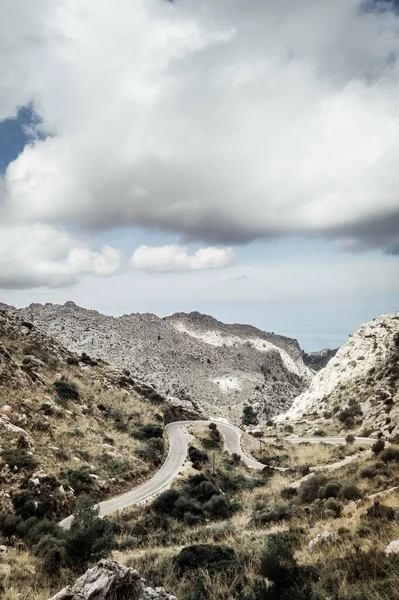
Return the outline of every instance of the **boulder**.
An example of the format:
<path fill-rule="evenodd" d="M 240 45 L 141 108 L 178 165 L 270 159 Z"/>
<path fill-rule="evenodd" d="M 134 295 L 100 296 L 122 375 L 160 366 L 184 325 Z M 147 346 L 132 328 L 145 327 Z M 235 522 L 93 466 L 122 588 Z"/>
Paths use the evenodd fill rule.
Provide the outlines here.
<path fill-rule="evenodd" d="M 308 551 L 311 553 L 319 546 L 325 544 L 330 544 L 332 540 L 333 540 L 337 537 L 338 533 L 336 531 L 328 532 L 327 531 L 319 534 L 314 538 L 310 541 L 307 547 Z"/>
<path fill-rule="evenodd" d="M 146 587 L 138 572 L 131 568 L 126 567 L 116 562 L 107 560 L 101 560 L 96 566 L 90 569 L 76 581 L 74 585 L 68 586 L 55 595 L 49 600 L 113 600 L 119 597 L 129 598 L 129 600 L 176 600 L 175 597 L 165 592 L 164 588 L 158 588 L 154 589 Z"/>
<path fill-rule="evenodd" d="M 385 551 L 384 551 L 386 555 L 397 554 L 399 554 L 399 540 L 395 540 L 391 542 L 390 543 L 386 548 Z"/>

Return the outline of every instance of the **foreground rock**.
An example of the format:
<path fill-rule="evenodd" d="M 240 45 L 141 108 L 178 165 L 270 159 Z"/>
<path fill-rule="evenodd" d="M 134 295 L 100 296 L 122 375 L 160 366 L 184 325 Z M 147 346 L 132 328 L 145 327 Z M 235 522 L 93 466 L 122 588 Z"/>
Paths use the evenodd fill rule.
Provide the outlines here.
<path fill-rule="evenodd" d="M 175 596 L 166 593 L 163 588 L 158 588 L 154 589 L 145 587 L 144 582 L 137 571 L 119 564 L 119 563 L 107 560 L 102 560 L 94 567 L 90 569 L 72 585 L 65 588 L 49 600 L 114 600 L 120 597 L 126 598 L 128 600 L 176 600 Z"/>
<path fill-rule="evenodd" d="M 71 301 L 62 306 L 50 304 L 42 305 L 34 304 L 18 312 L 25 319 L 55 338 L 71 351 L 80 354 L 84 352 L 94 358 L 100 358 L 129 373 L 128 378 L 146 383 L 175 405 L 177 399 L 183 403 L 185 411 L 191 409 L 205 416 L 210 414 L 240 423 L 245 402 L 255 407 L 260 420 L 267 420 L 270 416 L 287 409 L 298 394 L 305 390 L 313 374 L 303 362 L 301 350 L 296 340 L 262 331 L 247 325 L 228 325 L 200 313 L 178 313 L 166 318 L 160 318 L 152 314 L 131 314 L 116 318 L 78 307 Z"/>

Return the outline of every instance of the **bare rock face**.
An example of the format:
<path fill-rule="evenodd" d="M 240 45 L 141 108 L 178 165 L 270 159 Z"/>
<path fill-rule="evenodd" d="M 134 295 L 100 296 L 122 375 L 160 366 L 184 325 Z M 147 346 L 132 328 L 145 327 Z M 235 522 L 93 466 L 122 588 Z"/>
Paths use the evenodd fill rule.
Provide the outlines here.
<path fill-rule="evenodd" d="M 313 375 L 303 362 L 301 350 L 296 340 L 261 331 L 248 325 L 227 325 L 200 313 L 178 313 L 166 318 L 160 318 L 152 314 L 131 314 L 116 318 L 78 307 L 71 301 L 62 306 L 49 304 L 44 305 L 34 304 L 17 312 L 24 318 L 62 343 L 68 350 L 104 360 L 118 368 L 128 370 L 132 377 L 150 386 L 176 406 L 176 399 L 185 404 L 186 415 L 190 409 L 205 416 L 228 417 L 231 421 L 240 422 L 244 404 L 257 405 L 260 422 L 289 407 L 295 397 L 307 387 Z"/>
<path fill-rule="evenodd" d="M 174 596 L 167 594 L 163 588 L 145 588 L 144 583 L 139 574 L 136 570 L 120 565 L 119 563 L 107 560 L 102 560 L 94 567 L 90 569 L 71 586 L 66 587 L 49 600 L 114 600 L 121 597 L 131 600 L 177 600 Z"/>
<path fill-rule="evenodd" d="M 381 431 L 388 439 L 399 435 L 399 313 L 383 315 L 363 325 L 336 354 L 324 368 L 313 379 L 307 391 L 296 398 L 290 410 L 278 418 L 281 420 L 312 419 L 320 424 L 335 421 L 343 428 L 360 434 L 375 435 Z"/>

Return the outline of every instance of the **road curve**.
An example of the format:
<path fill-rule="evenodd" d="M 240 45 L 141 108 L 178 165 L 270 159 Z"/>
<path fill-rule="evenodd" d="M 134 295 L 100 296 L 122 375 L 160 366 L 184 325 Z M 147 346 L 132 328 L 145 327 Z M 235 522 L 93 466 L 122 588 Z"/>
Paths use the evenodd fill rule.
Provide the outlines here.
<path fill-rule="evenodd" d="M 209 421 L 182 421 L 168 424 L 166 428 L 169 439 L 169 450 L 168 455 L 161 469 L 148 481 L 134 489 L 109 500 L 99 503 L 101 517 L 139 503 L 155 495 L 167 487 L 178 474 L 182 467 L 186 458 L 190 437 L 186 427 L 191 424 L 202 423 L 209 423 Z M 251 468 L 262 469 L 264 465 L 246 456 L 242 451 L 240 443 L 240 430 L 232 425 L 216 422 L 218 427 L 224 437 L 227 450 L 230 454 L 237 453 L 244 463 Z M 72 520 L 72 515 L 60 522 L 61 527 L 68 529 Z"/>
<path fill-rule="evenodd" d="M 231 454 L 236 454 L 240 456 L 243 463 L 250 468 L 261 470 L 265 465 L 246 455 L 242 450 L 240 441 L 241 435 L 240 429 L 234 426 L 223 422 L 209 421 L 180 421 L 166 425 L 166 429 L 169 439 L 169 450 L 168 455 L 162 467 L 151 479 L 140 486 L 116 497 L 99 503 L 101 517 L 142 502 L 154 496 L 168 486 L 178 474 L 182 467 L 186 458 L 190 436 L 187 430 L 187 426 L 200 423 L 207 424 L 215 422 L 218 428 L 223 435 L 227 451 Z M 333 443 L 345 443 L 345 438 L 317 438 L 318 443 L 322 442 Z M 69 528 L 73 517 L 69 516 L 59 523 L 65 529 Z M 312 438 L 291 438 L 287 440 L 296 443 L 313 440 Z M 363 438 L 366 443 L 367 438 Z M 277 470 L 287 470 L 282 468 Z"/>

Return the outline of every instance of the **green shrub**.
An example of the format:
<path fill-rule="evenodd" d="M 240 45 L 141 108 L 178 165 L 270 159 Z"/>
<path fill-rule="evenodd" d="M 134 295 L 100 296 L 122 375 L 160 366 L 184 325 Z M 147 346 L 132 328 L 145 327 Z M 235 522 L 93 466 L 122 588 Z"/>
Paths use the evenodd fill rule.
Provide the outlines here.
<path fill-rule="evenodd" d="M 220 433 L 215 423 L 209 423 L 209 433 L 208 437 L 207 437 L 202 440 L 203 444 L 206 448 L 212 449 L 216 449 L 221 448 L 222 444 L 222 438 Z"/>
<path fill-rule="evenodd" d="M 292 510 L 289 504 L 276 504 L 272 506 L 268 506 L 256 505 L 253 515 L 253 522 L 257 525 L 264 525 L 272 523 L 276 523 L 285 520 L 289 520 L 292 515 Z"/>
<path fill-rule="evenodd" d="M 389 446 L 389 447 L 382 451 L 380 455 L 381 460 L 385 463 L 394 462 L 398 462 L 399 460 L 399 447 Z"/>
<path fill-rule="evenodd" d="M 66 361 L 68 365 L 72 365 L 76 366 L 79 365 L 79 360 L 78 358 L 73 356 L 69 356 Z"/>
<path fill-rule="evenodd" d="M 251 406 L 247 405 L 243 407 L 242 424 L 245 426 L 253 425 L 257 425 L 259 421 L 258 418 L 257 414 L 253 409 Z"/>
<path fill-rule="evenodd" d="M 326 498 L 324 499 L 332 498 L 336 498 L 340 495 L 341 489 L 342 487 L 340 483 L 336 481 L 328 481 L 324 487 L 320 488 L 319 494 L 320 498 Z"/>
<path fill-rule="evenodd" d="M 24 450 L 19 448 L 13 449 L 6 449 L 2 450 L 1 455 L 2 459 L 9 467 L 12 470 L 18 469 L 19 470 L 24 470 L 28 472 L 32 472 L 37 467 L 38 463 L 36 459 Z"/>
<path fill-rule="evenodd" d="M 183 548 L 174 560 L 174 569 L 180 576 L 186 572 L 200 569 L 207 570 L 211 573 L 221 572 L 223 573 L 240 570 L 235 551 L 231 548 L 217 545 L 201 544 L 199 545 L 194 545 Z"/>
<path fill-rule="evenodd" d="M 64 378 L 56 381 L 53 384 L 58 396 L 62 399 L 67 400 L 71 399 L 72 400 L 79 400 L 80 396 L 77 386 L 74 382 L 71 382 Z"/>
<path fill-rule="evenodd" d="M 180 496 L 180 492 L 173 488 L 161 493 L 158 497 L 156 497 L 152 505 L 152 509 L 159 514 L 166 514 L 170 515 L 174 507 L 175 502 Z"/>
<path fill-rule="evenodd" d="M 70 529 L 65 534 L 64 542 L 65 554 L 65 562 L 74 568 L 85 569 L 88 563 L 97 561 L 107 556 L 114 545 L 114 530 L 112 524 L 98 517 L 99 513 L 99 507 L 94 505 L 91 499 L 87 497 L 82 497 L 77 500 Z"/>
<path fill-rule="evenodd" d="M 381 439 L 378 439 L 372 446 L 372 450 L 375 455 L 377 455 L 381 453 L 385 448 L 385 441 Z"/>
<path fill-rule="evenodd" d="M 198 449 L 193 446 L 190 446 L 188 452 L 189 458 L 193 465 L 200 466 L 204 464 L 204 463 L 208 461 L 208 455 L 204 452 Z"/>
<path fill-rule="evenodd" d="M 155 466 L 159 466 L 162 462 L 164 454 L 164 442 L 163 438 L 149 438 L 146 443 L 146 447 L 141 449 L 136 450 L 136 454 L 141 458 L 146 461 L 151 462 Z"/>
<path fill-rule="evenodd" d="M 325 476 L 317 474 L 302 482 L 298 490 L 298 499 L 301 504 L 310 504 L 319 497 L 319 492 L 320 488 L 326 484 L 327 480 Z"/>
<path fill-rule="evenodd" d="M 18 535 L 18 528 L 22 520 L 20 516 L 10 513 L 0 513 L 0 533 L 3 537 L 7 539 L 9 544 L 11 544 L 13 538 Z"/>
<path fill-rule="evenodd" d="M 154 424 L 146 424 L 141 427 L 136 431 L 132 434 L 134 438 L 145 440 L 143 439 L 158 438 L 163 438 L 163 428 L 158 425 Z"/>
<path fill-rule="evenodd" d="M 219 493 L 212 496 L 203 506 L 204 511 L 214 517 L 221 518 L 229 518 L 232 513 L 232 509 L 231 505 L 225 496 Z"/>
<path fill-rule="evenodd" d="M 62 476 L 66 479 L 67 483 L 77 494 L 90 492 L 94 484 L 93 480 L 90 476 L 90 470 L 86 467 L 80 467 L 76 468 L 71 468 L 61 471 Z"/>
<path fill-rule="evenodd" d="M 347 484 L 342 487 L 342 489 L 340 495 L 343 499 L 348 500 L 357 500 L 362 498 L 363 494 L 359 488 L 354 484 Z"/>
<path fill-rule="evenodd" d="M 35 549 L 35 553 L 42 561 L 44 570 L 50 574 L 53 574 L 58 571 L 61 566 L 65 561 L 66 555 L 64 540 L 54 536 L 46 534 L 39 541 Z"/>

